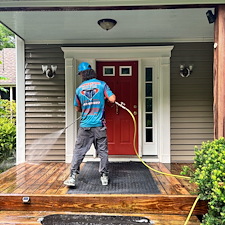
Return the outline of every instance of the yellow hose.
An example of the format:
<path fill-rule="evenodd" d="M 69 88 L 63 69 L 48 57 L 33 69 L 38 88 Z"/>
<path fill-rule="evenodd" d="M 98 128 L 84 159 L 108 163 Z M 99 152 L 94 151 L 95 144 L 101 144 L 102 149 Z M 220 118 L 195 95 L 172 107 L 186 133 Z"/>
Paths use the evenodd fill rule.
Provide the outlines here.
<path fill-rule="evenodd" d="M 194 203 L 193 204 L 191 209 L 185 222 L 184 225 L 187 225 L 190 218 L 197 203 L 200 198 L 198 195 L 197 198 L 196 198 Z"/>
<path fill-rule="evenodd" d="M 190 180 L 191 178 L 186 176 L 171 174 L 166 173 L 161 171 L 159 171 L 153 168 L 146 164 L 140 156 L 137 151 L 136 144 L 137 127 L 136 120 L 133 114 L 129 109 L 124 106 L 126 105 L 121 103 L 115 102 L 116 104 L 126 110 L 131 116 L 133 120 L 134 125 L 134 129 L 133 144 L 134 149 L 135 153 L 139 159 L 145 166 L 151 170 L 160 174 L 166 175 L 167 176 L 171 176 L 179 178 L 188 179 Z M 198 196 L 195 201 L 192 207 L 184 224 L 185 225 L 187 225 L 188 221 L 189 221 L 195 207 L 199 199 L 199 196 Z"/>
<path fill-rule="evenodd" d="M 137 127 L 136 120 L 132 112 L 121 103 L 121 104 L 117 102 L 114 103 L 116 104 L 127 111 L 131 116 L 133 120 L 134 125 L 134 129 L 133 144 L 134 149 L 135 153 L 139 159 L 145 166 L 151 170 L 160 174 L 167 175 L 167 176 L 171 176 L 179 178 L 188 179 L 190 180 L 191 178 L 186 176 L 171 174 L 160 171 L 157 170 L 153 168 L 146 164 L 140 156 L 137 151 L 136 144 Z"/>

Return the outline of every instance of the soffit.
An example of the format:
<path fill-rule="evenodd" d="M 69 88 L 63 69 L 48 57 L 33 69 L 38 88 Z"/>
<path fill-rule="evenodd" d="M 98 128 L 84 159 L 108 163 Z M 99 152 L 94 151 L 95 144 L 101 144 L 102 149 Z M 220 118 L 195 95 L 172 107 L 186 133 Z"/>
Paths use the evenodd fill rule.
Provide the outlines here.
<path fill-rule="evenodd" d="M 208 8 L 192 8 L 188 9 L 168 9 L 146 10 L 115 10 L 87 11 L 6 11 L 0 13 L 0 20 L 13 31 L 21 37 L 28 43 L 146 43 L 169 42 L 182 42 L 195 41 L 200 42 L 209 41 L 213 41 L 213 24 L 209 24 L 205 14 Z M 116 25 L 112 30 L 106 31 L 98 26 L 97 21 L 103 18 L 111 18 L 117 21 Z"/>

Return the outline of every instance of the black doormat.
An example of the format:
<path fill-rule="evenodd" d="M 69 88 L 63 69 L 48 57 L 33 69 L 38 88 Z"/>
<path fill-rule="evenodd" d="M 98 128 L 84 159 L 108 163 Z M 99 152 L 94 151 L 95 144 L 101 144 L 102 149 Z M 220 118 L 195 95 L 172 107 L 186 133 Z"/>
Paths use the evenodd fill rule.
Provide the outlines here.
<path fill-rule="evenodd" d="M 71 188 L 68 190 L 68 194 L 161 194 L 155 182 L 150 173 L 148 168 L 144 166 L 141 162 L 129 162 L 109 163 L 109 183 L 106 187 L 102 185 L 100 179 L 100 175 L 98 171 L 99 163 L 97 162 L 87 162 L 82 168 L 78 177 L 75 188 Z"/>
<path fill-rule="evenodd" d="M 123 216 L 112 216 L 92 215 L 83 215 L 63 214 L 56 214 L 54 215 L 50 215 L 40 219 L 41 224 L 46 225 L 96 225 L 100 225 L 104 224 L 111 225 L 122 225 L 120 224 L 127 225 L 138 225 L 143 224 L 148 225 L 153 224 L 150 220 L 144 217 Z"/>

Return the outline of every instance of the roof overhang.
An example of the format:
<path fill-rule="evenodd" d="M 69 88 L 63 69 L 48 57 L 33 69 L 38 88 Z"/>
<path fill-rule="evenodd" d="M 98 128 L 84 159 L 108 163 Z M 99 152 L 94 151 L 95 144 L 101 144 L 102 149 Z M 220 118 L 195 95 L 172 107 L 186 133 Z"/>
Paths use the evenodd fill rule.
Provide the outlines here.
<path fill-rule="evenodd" d="M 132 1 L 125 0 L 123 1 L 107 1 L 103 0 L 77 1 L 56 1 L 52 0 L 40 1 L 41 0 L 29 1 L 22 0 L 20 1 L 2 1 L 0 4 L 0 21 L 28 43 L 67 44 L 78 44 L 131 43 L 137 44 L 144 43 L 154 43 L 195 42 L 209 42 L 213 41 L 214 32 L 213 31 L 213 24 L 209 24 L 206 17 L 206 11 L 209 10 L 215 11 L 213 5 L 211 5 L 212 1 L 181 1 L 170 1 L 169 4 L 167 0 L 161 1 L 151 1 L 150 5 L 148 0 Z M 116 26 L 111 31 L 106 31 L 99 27 L 97 23 L 99 19 L 110 18 L 117 20 Z M 214 6 L 223 1 L 214 1 Z M 195 5 L 200 2 L 207 5 Z"/>

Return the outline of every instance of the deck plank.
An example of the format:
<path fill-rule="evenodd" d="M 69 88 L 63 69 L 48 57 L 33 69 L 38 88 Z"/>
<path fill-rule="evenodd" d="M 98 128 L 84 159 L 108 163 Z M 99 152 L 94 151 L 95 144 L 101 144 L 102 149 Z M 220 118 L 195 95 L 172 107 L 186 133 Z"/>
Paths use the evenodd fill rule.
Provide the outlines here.
<path fill-rule="evenodd" d="M 31 185 L 33 186 L 29 187 L 23 191 L 23 193 L 30 194 L 34 194 L 39 189 L 41 185 L 46 183 L 45 182 L 49 179 L 50 179 L 51 176 L 57 174 L 54 172 L 56 172 L 58 168 L 57 165 L 59 163 L 51 163 L 47 166 L 46 166 L 42 172 L 43 172 L 41 176 L 40 176 L 39 172 L 35 178 L 37 180 Z"/>
<path fill-rule="evenodd" d="M 35 170 L 30 173 L 27 174 L 23 179 L 24 182 L 13 191 L 12 193 L 20 194 L 22 193 L 26 193 L 26 190 L 31 189 L 33 189 L 33 184 L 34 186 L 37 179 L 38 179 L 45 174 L 47 170 L 51 167 L 52 164 L 44 163 L 40 163 Z"/>
<path fill-rule="evenodd" d="M 181 184 L 186 188 L 188 192 L 192 194 L 196 194 L 197 190 L 197 185 L 193 183 L 190 183 L 189 180 L 183 179 L 178 179 Z M 177 164 L 179 163 L 173 163 L 170 165 L 170 169 L 168 170 L 172 171 L 170 172 L 176 174 L 180 174 L 181 170 L 182 172 L 182 167 L 185 166 L 190 166 L 188 167 L 192 168 L 192 165 L 190 164 L 184 163 L 180 164 L 182 163 Z"/>
<path fill-rule="evenodd" d="M 156 172 L 154 172 L 156 177 L 157 177 L 159 181 L 164 188 L 166 192 L 166 194 L 171 195 L 176 195 L 178 194 L 177 190 L 175 190 L 173 186 L 166 177 L 166 176 Z M 149 163 L 149 164 L 152 168 L 156 170 L 161 171 L 157 164 L 155 163 Z"/>
<path fill-rule="evenodd" d="M 68 191 L 68 187 L 63 184 L 64 181 L 69 177 L 70 173 L 70 164 L 68 164 L 68 166 L 67 170 L 66 170 L 64 175 L 62 177 L 63 179 L 60 187 L 56 192 L 56 194 L 66 194 Z M 82 168 L 85 164 L 86 163 L 81 163 L 80 168 L 81 170 Z"/>
<path fill-rule="evenodd" d="M 29 164 L 27 164 L 17 170 L 14 171 L 14 173 L 9 173 L 11 174 L 7 176 L 2 178 L 1 182 L 2 184 L 0 187 L 0 193 L 11 193 L 16 189 L 22 184 L 24 183 L 26 178 L 27 178 L 27 174 L 29 174 L 36 170 L 34 169 L 38 169 L 40 168 L 39 165 Z"/>
<path fill-rule="evenodd" d="M 167 194 L 166 190 L 165 189 L 162 184 L 161 184 L 159 179 L 158 178 L 158 177 L 155 173 L 155 172 L 149 169 L 150 172 L 159 190 L 161 194 Z"/>
<path fill-rule="evenodd" d="M 172 176 L 165 176 L 168 180 L 173 186 L 173 187 L 177 192 L 177 193 L 182 195 L 186 194 L 190 194 L 185 188 L 178 180 L 178 179 Z M 163 172 L 168 174 L 172 174 L 162 163 L 158 163 L 159 169 Z"/>
<path fill-rule="evenodd" d="M 63 191 L 59 188 L 64 187 L 66 186 L 62 184 L 67 178 L 69 175 L 70 168 L 70 164 L 68 164 L 64 163 L 64 164 L 60 169 L 58 172 L 59 173 L 58 176 L 57 175 L 54 183 L 53 181 L 50 187 L 49 185 L 49 187 L 45 192 L 45 194 L 66 194 L 67 190 Z"/>
<path fill-rule="evenodd" d="M 41 177 L 43 178 L 39 179 L 40 186 L 32 193 L 39 194 L 43 194 L 51 187 L 52 183 L 57 183 L 57 176 L 54 174 L 60 174 L 65 165 L 64 163 L 57 163 L 54 167 L 45 174 L 46 175 Z"/>

